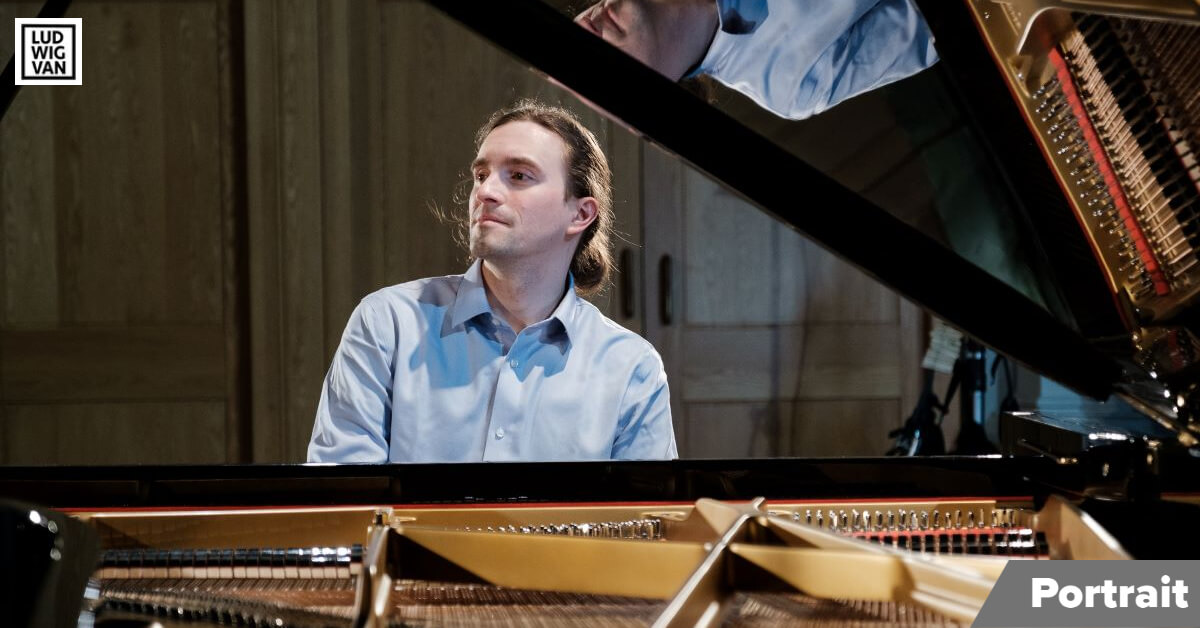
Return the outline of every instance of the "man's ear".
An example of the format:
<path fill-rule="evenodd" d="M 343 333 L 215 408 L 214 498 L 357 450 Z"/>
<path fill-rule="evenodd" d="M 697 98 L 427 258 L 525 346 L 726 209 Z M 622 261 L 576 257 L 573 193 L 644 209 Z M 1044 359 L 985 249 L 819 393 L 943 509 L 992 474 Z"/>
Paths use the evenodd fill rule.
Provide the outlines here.
<path fill-rule="evenodd" d="M 568 226 L 566 234 L 569 237 L 579 234 L 586 230 L 596 219 L 598 215 L 598 203 L 594 197 L 588 196 L 574 200 L 574 211 L 571 222 Z"/>

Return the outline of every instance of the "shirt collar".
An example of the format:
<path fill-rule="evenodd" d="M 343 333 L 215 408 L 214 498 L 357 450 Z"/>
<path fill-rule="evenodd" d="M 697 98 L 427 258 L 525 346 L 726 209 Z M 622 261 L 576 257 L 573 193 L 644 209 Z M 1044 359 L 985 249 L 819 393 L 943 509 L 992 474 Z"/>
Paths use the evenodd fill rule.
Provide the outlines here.
<path fill-rule="evenodd" d="M 477 259 L 464 274 L 450 312 L 452 327 L 459 327 L 480 314 L 491 313 L 491 309 L 488 303 L 482 277 L 481 260 Z"/>
<path fill-rule="evenodd" d="M 492 310 L 488 302 L 482 275 L 482 261 L 477 258 L 465 273 L 450 311 L 450 319 L 452 327 L 460 327 L 470 320 L 482 314 L 491 314 Z M 568 286 L 565 294 L 548 318 L 557 320 L 570 339 L 575 336 L 578 324 L 578 313 L 580 298 L 576 293 L 573 275 L 568 272 Z"/>
<path fill-rule="evenodd" d="M 578 325 L 578 313 L 581 299 L 576 293 L 573 275 L 568 272 L 568 285 L 565 294 L 549 318 L 558 320 L 569 340 L 575 338 Z"/>
<path fill-rule="evenodd" d="M 723 58 L 728 56 L 730 47 L 737 48 L 736 36 L 753 34 L 769 15 L 769 0 L 717 0 L 718 20 L 718 27 L 713 39 L 701 60 L 684 75 L 682 79 L 694 78 L 702 74 L 713 74 L 721 66 Z"/>

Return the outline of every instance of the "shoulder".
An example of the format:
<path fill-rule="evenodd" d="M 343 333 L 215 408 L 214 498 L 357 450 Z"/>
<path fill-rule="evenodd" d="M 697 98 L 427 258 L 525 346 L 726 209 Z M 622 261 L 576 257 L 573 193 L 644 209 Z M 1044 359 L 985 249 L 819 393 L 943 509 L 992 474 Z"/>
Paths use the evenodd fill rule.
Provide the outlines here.
<path fill-rule="evenodd" d="M 373 314 L 393 313 L 433 307 L 447 307 L 453 303 L 463 278 L 462 274 L 424 278 L 386 287 L 369 294 L 361 300 L 359 307 Z"/>
<path fill-rule="evenodd" d="M 642 336 L 620 325 L 603 314 L 594 304 L 580 297 L 577 303 L 579 328 L 594 345 L 598 351 L 608 354 L 606 357 L 626 363 L 640 370 L 648 369 L 655 370 L 662 370 L 662 360 L 656 348 Z"/>

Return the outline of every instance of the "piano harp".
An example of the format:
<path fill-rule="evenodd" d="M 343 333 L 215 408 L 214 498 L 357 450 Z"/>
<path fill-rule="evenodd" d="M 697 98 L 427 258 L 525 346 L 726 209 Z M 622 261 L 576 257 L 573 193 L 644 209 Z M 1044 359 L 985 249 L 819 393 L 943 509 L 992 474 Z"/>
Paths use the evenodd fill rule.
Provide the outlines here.
<path fill-rule="evenodd" d="M 910 624 L 970 622 L 1007 558 L 1118 558 L 1163 556 L 1164 548 L 1144 532 L 1159 511 L 1195 518 L 1196 384 L 1188 350 L 1195 310 L 1194 269 L 1171 255 L 1195 247 L 1190 163 L 1178 141 L 1194 101 L 1155 100 L 1170 90 L 1144 87 L 1155 114 L 1112 121 L 1102 105 L 1112 45 L 1151 27 L 1190 33 L 1190 27 L 1040 11 L 1023 2 L 921 2 L 944 61 L 967 103 L 992 103 L 983 131 L 1039 238 L 1063 244 L 1044 247 L 1071 315 L 1064 321 L 1002 282 L 580 29 L 555 10 L 533 0 L 481 4 L 430 0 L 429 4 L 507 50 L 899 291 L 1003 353 L 1097 399 L 1124 393 L 1163 428 L 1154 435 L 1024 413 L 1004 416 L 1005 456 L 926 459 L 767 460 L 378 466 L 0 468 L 0 493 L 64 510 L 88 524 L 103 545 L 84 606 L 98 619 L 254 625 L 465 625 L 519 623 L 594 625 L 789 625 L 799 621 Z M 792 203 L 797 185 L 838 212 L 799 212 Z M 1173 144 L 1154 139 L 1142 150 L 1145 124 Z M 1123 113 L 1124 86 L 1112 95 Z"/>
<path fill-rule="evenodd" d="M 1143 6 L 1104 2 L 996 2 L 981 0 L 968 3 L 971 19 L 992 54 L 1001 76 L 1083 231 L 1127 327 L 1134 328 L 1170 320 L 1195 304 L 1200 288 L 1200 218 L 1200 172 L 1196 152 L 1200 136 L 1200 105 L 1195 98 L 1200 85 L 1195 69 L 1200 41 L 1200 8 L 1189 2 L 1148 2 Z"/>

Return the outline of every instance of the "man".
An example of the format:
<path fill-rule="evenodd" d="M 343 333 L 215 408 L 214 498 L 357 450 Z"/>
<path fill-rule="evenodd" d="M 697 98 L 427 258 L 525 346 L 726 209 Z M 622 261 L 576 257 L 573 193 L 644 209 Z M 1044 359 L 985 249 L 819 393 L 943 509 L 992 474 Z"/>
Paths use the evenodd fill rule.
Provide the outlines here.
<path fill-rule="evenodd" d="M 706 75 L 748 96 L 759 105 L 785 118 L 800 119 L 819 113 L 848 98 L 908 76 L 932 65 L 937 59 L 930 32 L 910 0 L 602 0 L 576 16 L 577 23 L 672 80 Z"/>
<path fill-rule="evenodd" d="M 308 453 L 312 462 L 444 462 L 530 460 L 655 459 L 676 457 L 666 378 L 660 357 L 648 342 L 611 321 L 577 295 L 602 288 L 610 271 L 611 172 L 595 137 L 568 111 L 527 101 L 493 115 L 477 134 L 466 226 L 473 264 L 464 275 L 424 279 L 386 288 L 364 298 L 351 317 L 324 383 Z"/>

